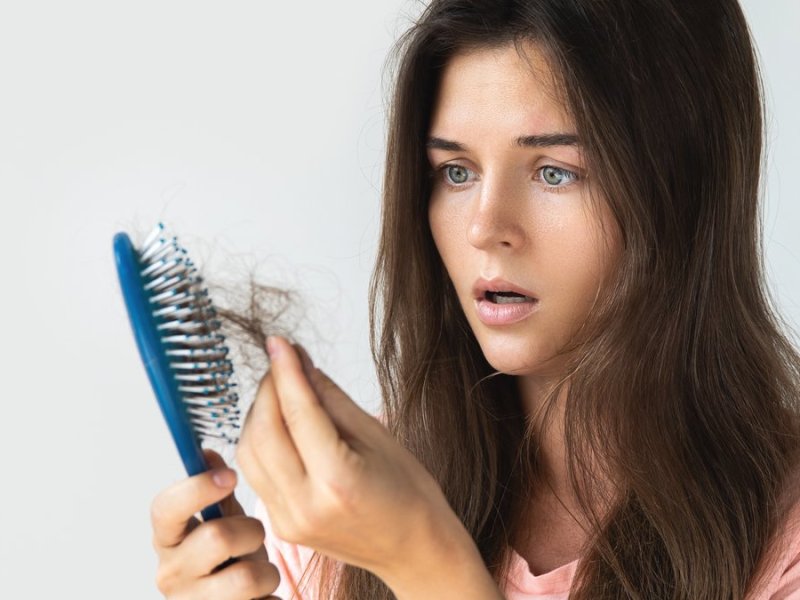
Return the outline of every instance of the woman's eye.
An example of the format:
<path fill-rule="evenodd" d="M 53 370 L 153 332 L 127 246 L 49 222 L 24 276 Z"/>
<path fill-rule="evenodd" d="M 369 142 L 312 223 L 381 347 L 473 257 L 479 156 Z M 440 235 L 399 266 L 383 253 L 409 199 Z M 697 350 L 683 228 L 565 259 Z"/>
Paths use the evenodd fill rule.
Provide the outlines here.
<path fill-rule="evenodd" d="M 460 185 L 466 183 L 469 178 L 469 169 L 459 165 L 446 165 L 444 168 L 444 172 L 449 184 Z"/>
<path fill-rule="evenodd" d="M 565 188 L 578 179 L 578 174 L 563 168 L 552 166 L 544 166 L 537 170 L 536 179 L 542 182 L 553 191 L 560 191 Z M 442 173 L 445 183 L 451 187 L 455 188 L 459 188 L 471 182 L 471 179 L 474 174 L 470 169 L 464 166 L 456 164 L 449 164 L 441 167 L 431 172 L 438 171 Z"/>
<path fill-rule="evenodd" d="M 566 182 L 569 183 L 577 179 L 577 174 L 562 168 L 550 166 L 540 168 L 542 181 L 551 186 L 558 186 L 563 187 L 562 184 Z"/>

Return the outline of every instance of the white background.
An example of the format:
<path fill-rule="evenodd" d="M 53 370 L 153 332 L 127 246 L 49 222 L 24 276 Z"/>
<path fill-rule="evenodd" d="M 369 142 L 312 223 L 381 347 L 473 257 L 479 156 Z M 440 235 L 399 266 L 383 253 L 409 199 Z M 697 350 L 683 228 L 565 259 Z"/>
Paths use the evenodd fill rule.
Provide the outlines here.
<path fill-rule="evenodd" d="M 158 598 L 148 510 L 154 494 L 182 476 L 182 469 L 140 364 L 118 290 L 111 249 L 112 234 L 121 230 L 145 233 L 158 219 L 167 222 L 207 273 L 242 282 L 253 265 L 263 281 L 302 292 L 305 315 L 296 332 L 317 362 L 366 408 L 376 407 L 377 395 L 367 339 L 367 284 L 375 253 L 382 169 L 386 82 L 381 80 L 386 52 L 421 6 L 414 0 L 344 0 L 339 2 L 75 1 L 1 1 L 0 6 L 0 192 L 3 409 L 0 520 L 0 598 Z M 800 183 L 800 75 L 800 3 L 790 0 L 751 0 L 744 2 L 762 55 L 769 102 L 769 164 L 764 226 L 770 287 L 789 323 L 800 324 Z"/>

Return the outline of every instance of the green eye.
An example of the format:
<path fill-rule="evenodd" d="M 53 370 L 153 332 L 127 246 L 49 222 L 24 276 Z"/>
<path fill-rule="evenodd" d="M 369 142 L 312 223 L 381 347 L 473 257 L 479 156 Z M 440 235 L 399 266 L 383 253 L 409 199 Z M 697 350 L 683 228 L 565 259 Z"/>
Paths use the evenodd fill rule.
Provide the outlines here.
<path fill-rule="evenodd" d="M 550 185 L 559 185 L 566 179 L 565 175 L 565 171 L 556 167 L 544 167 L 542 171 L 542 177 L 545 182 Z"/>
<path fill-rule="evenodd" d="M 540 168 L 537 172 L 536 179 L 544 183 L 546 191 L 558 192 L 567 190 L 569 186 L 580 179 L 579 175 L 572 171 L 562 168 L 548 165 Z"/>
<path fill-rule="evenodd" d="M 451 183 L 458 185 L 467 182 L 469 170 L 462 166 L 458 165 L 448 165 L 445 169 L 446 174 Z"/>

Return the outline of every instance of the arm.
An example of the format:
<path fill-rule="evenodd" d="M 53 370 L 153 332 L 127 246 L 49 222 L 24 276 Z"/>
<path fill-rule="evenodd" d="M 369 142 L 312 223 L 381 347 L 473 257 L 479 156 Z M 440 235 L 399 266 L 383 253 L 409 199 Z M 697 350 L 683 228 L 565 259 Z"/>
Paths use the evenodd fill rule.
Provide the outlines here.
<path fill-rule="evenodd" d="M 400 445 L 377 419 L 367 414 L 284 338 L 270 338 L 271 369 L 263 379 L 247 418 L 236 454 L 242 472 L 267 509 L 275 533 L 285 542 L 308 547 L 332 558 L 373 572 L 401 597 L 472 598 L 483 600 L 502 598 L 473 541 L 447 501 L 437 481 L 407 449 Z"/>
<path fill-rule="evenodd" d="M 430 528 L 427 543 L 414 553 L 413 559 L 406 562 L 402 571 L 383 575 L 376 573 L 390 588 L 398 600 L 415 600 L 419 598 L 436 598 L 440 600 L 505 600 L 503 596 L 485 565 L 476 545 L 454 513 L 452 521 L 447 528 L 449 534 L 443 535 L 442 523 L 435 524 Z"/>

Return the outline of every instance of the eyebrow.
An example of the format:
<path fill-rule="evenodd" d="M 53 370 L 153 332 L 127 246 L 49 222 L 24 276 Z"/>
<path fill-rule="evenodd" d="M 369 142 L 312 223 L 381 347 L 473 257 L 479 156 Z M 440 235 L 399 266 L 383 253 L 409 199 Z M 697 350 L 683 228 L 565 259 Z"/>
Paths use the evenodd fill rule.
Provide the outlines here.
<path fill-rule="evenodd" d="M 565 146 L 579 146 L 580 142 L 577 134 L 567 133 L 546 133 L 544 134 L 521 136 L 516 139 L 516 144 L 521 147 L 542 147 Z M 436 149 L 448 151 L 463 151 L 468 150 L 466 146 L 458 142 L 436 137 L 430 137 L 426 144 L 426 148 L 431 149 Z"/>

